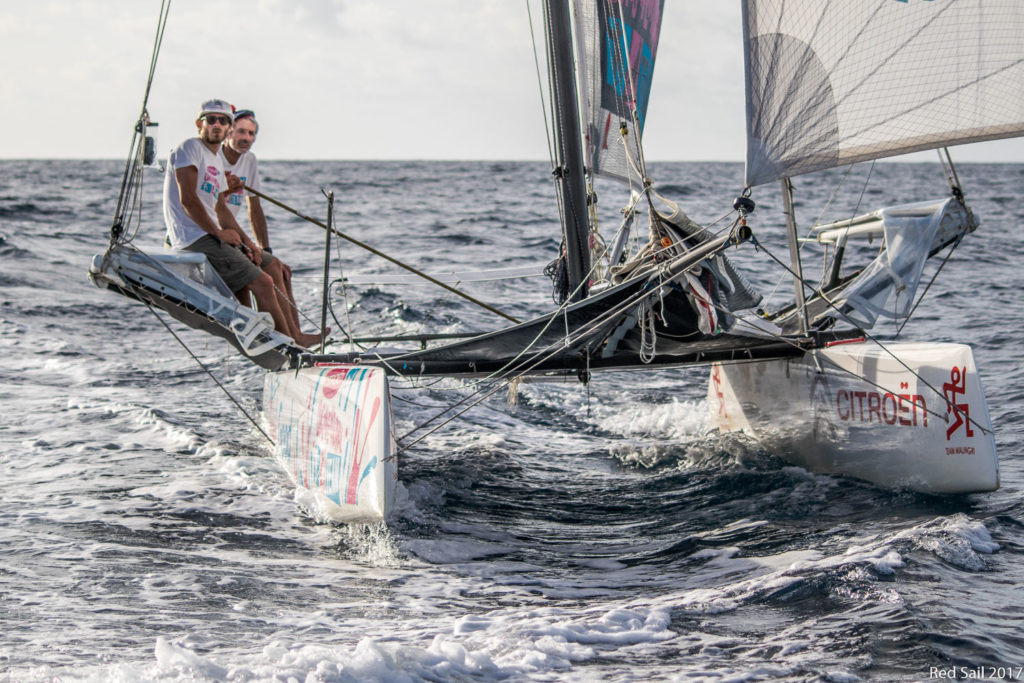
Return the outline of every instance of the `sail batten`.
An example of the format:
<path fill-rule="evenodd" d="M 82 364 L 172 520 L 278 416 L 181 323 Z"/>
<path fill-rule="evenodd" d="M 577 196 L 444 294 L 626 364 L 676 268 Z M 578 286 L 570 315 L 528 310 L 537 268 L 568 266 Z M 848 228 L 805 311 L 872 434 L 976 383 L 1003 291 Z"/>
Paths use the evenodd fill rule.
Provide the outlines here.
<path fill-rule="evenodd" d="M 1016 0 L 865 0 L 823 3 L 818 0 L 744 0 L 744 33 L 747 99 L 747 184 L 751 186 L 827 168 L 945 146 L 1024 135 L 1024 4 Z"/>

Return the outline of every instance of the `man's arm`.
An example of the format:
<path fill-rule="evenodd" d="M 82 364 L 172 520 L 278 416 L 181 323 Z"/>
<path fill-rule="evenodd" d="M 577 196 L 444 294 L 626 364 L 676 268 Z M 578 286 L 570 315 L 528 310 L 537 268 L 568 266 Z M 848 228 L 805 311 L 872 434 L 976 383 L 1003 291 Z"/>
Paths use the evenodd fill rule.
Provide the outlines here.
<path fill-rule="evenodd" d="M 249 220 L 258 244 L 264 249 L 270 249 L 269 239 L 267 227 L 267 222 L 258 196 L 247 196 Z M 282 268 L 287 278 L 291 277 L 291 270 L 289 266 L 279 259 Z"/>
<path fill-rule="evenodd" d="M 255 265 L 261 265 L 262 261 L 262 254 L 261 249 L 254 244 L 245 233 L 238 224 L 232 212 L 228 207 L 226 197 L 231 193 L 227 191 L 222 191 L 218 195 L 215 205 L 215 210 L 219 223 L 223 229 L 222 233 L 229 233 L 238 236 L 241 243 L 248 251 L 248 256 Z"/>
<path fill-rule="evenodd" d="M 201 228 L 209 234 L 232 246 L 236 246 L 242 243 L 240 231 L 224 230 L 210 218 L 205 207 L 196 192 L 198 173 L 197 167 L 191 165 L 175 169 L 174 172 L 178 186 L 181 203 L 187 215 Z M 223 225 L 224 221 L 220 219 L 220 212 L 218 211 L 218 221 Z"/>

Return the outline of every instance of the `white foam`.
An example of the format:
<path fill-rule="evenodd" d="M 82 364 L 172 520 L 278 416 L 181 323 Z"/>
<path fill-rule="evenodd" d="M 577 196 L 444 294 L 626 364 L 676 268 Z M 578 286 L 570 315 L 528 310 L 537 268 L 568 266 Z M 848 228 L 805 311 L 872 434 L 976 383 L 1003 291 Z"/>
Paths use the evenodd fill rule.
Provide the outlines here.
<path fill-rule="evenodd" d="M 672 396 L 670 401 L 658 404 L 629 402 L 622 405 L 601 406 L 593 411 L 595 421 L 603 428 L 614 431 L 625 436 L 640 436 L 651 439 L 690 440 L 706 433 L 710 424 L 710 417 L 706 401 L 680 400 Z"/>
<path fill-rule="evenodd" d="M 497 431 L 484 431 L 476 429 L 450 428 L 442 428 L 424 439 L 424 446 L 433 452 L 442 452 L 447 454 L 471 451 L 485 451 L 501 450 L 506 444 L 505 434 Z"/>
<path fill-rule="evenodd" d="M 973 520 L 963 513 L 957 513 L 950 517 L 939 517 L 897 534 L 898 539 L 911 541 L 915 547 L 929 552 L 957 567 L 973 571 L 981 571 L 989 568 L 986 562 L 979 554 L 991 554 L 1000 550 L 1000 545 L 993 540 L 989 531 L 981 521 Z"/>
<path fill-rule="evenodd" d="M 215 664 L 210 660 L 200 656 L 191 650 L 176 644 L 170 643 L 162 637 L 158 637 L 156 643 L 154 652 L 159 670 L 163 673 L 175 673 L 182 676 L 197 677 L 215 680 L 226 680 L 228 673 L 228 669 Z"/>
<path fill-rule="evenodd" d="M 776 555 L 743 557 L 739 548 L 706 549 L 693 554 L 690 558 L 703 564 L 688 575 L 687 583 L 699 586 L 669 593 L 657 600 L 671 602 L 688 610 L 710 614 L 731 611 L 748 602 L 786 590 L 801 582 L 807 577 L 820 575 L 847 566 L 869 566 L 880 574 L 887 574 L 903 564 L 901 556 L 889 547 L 886 540 L 870 545 L 854 546 L 837 555 L 825 555 L 817 550 L 788 551 Z"/>
<path fill-rule="evenodd" d="M 203 442 L 194 432 L 169 422 L 160 416 L 152 408 L 118 401 L 99 398 L 68 397 L 66 404 L 68 410 L 76 413 L 79 421 L 101 420 L 108 425 L 108 432 L 119 433 L 124 440 L 131 435 L 144 439 L 145 447 L 172 450 L 186 449 L 195 451 Z"/>
<path fill-rule="evenodd" d="M 851 539 L 849 547 L 837 554 L 826 555 L 816 550 L 791 551 L 769 556 L 741 556 L 738 548 L 704 549 L 693 554 L 690 558 L 703 564 L 688 576 L 688 583 L 701 585 L 659 598 L 698 612 L 713 613 L 732 610 L 755 599 L 788 589 L 808 577 L 843 571 L 845 579 L 835 589 L 845 596 L 893 602 L 901 602 L 899 594 L 884 587 L 864 592 L 863 584 L 878 581 L 865 568 L 877 575 L 892 575 L 906 563 L 897 547 L 909 541 L 913 547 L 931 552 L 944 560 L 964 569 L 979 570 L 986 568 L 986 564 L 976 553 L 994 553 L 999 547 L 982 523 L 960 513 L 948 518 L 939 518 L 897 533 Z M 847 590 L 848 584 L 858 584 L 857 589 Z"/>

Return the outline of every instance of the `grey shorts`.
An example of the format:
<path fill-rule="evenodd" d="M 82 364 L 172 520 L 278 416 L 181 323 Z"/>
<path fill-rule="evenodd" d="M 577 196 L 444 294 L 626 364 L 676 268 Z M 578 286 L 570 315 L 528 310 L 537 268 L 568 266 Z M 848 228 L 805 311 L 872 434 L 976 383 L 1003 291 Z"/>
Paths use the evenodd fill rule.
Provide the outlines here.
<path fill-rule="evenodd" d="M 262 267 L 263 271 L 274 262 L 275 257 L 267 251 L 262 251 L 262 259 L 261 266 L 256 266 L 242 250 L 222 242 L 211 235 L 205 235 L 183 249 L 190 251 L 204 253 L 212 266 L 225 282 L 232 292 L 236 292 L 242 289 L 258 277 Z"/>

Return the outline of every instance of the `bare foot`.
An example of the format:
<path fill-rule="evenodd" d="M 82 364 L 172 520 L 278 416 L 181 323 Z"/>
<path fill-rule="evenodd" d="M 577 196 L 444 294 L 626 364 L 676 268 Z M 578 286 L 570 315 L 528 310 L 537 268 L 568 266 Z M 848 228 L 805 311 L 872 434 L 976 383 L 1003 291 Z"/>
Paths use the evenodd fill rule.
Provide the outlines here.
<path fill-rule="evenodd" d="M 296 336 L 295 341 L 300 346 L 308 349 L 319 344 L 321 339 L 321 335 L 313 334 L 308 334 L 299 332 Z"/>

